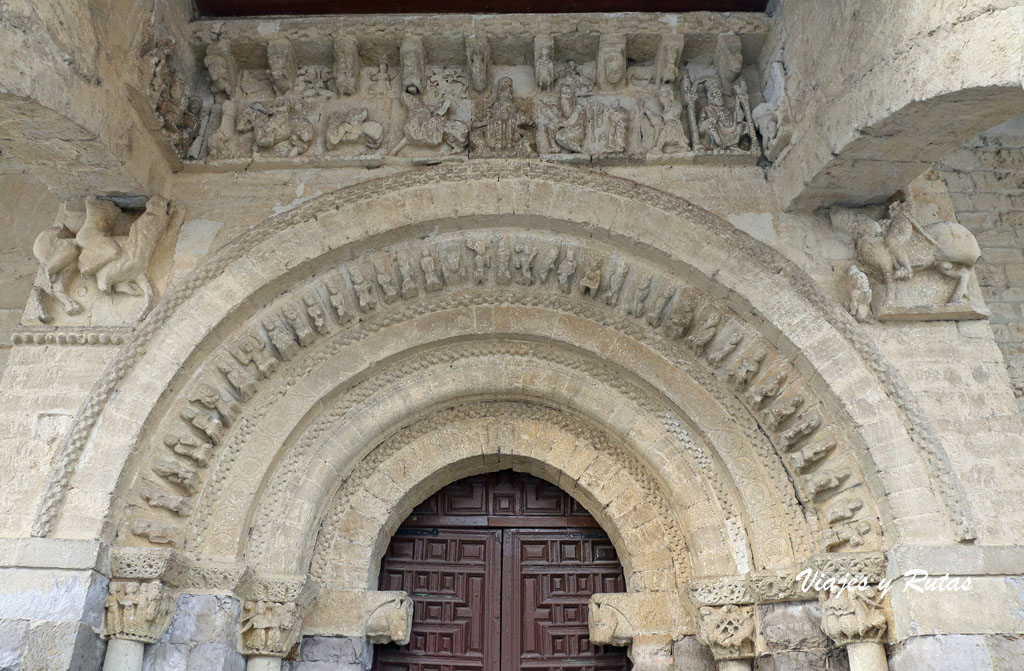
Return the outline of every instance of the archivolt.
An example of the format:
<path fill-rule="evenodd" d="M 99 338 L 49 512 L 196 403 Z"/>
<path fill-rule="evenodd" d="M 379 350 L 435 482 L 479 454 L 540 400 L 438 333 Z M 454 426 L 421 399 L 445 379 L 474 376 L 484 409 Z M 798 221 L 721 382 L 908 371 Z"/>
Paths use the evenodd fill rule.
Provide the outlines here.
<path fill-rule="evenodd" d="M 210 338 L 226 335 L 239 320 L 255 314 L 253 285 L 264 287 L 259 302 L 281 291 L 281 281 L 322 271 L 373 244 L 373 236 L 413 226 L 463 217 L 478 226 L 481 216 L 542 215 L 604 238 L 619 237 L 612 249 L 641 251 L 646 258 L 685 259 L 687 276 L 702 289 L 724 293 L 728 304 L 717 304 L 706 295 L 698 295 L 692 320 L 683 329 L 684 336 L 701 327 L 712 311 L 724 315 L 732 305 L 746 317 L 726 313 L 738 330 L 760 331 L 785 350 L 779 361 L 792 356 L 798 370 L 818 376 L 815 391 L 822 397 L 829 416 L 842 419 L 841 437 L 885 451 L 893 440 L 884 392 L 869 409 L 851 403 L 858 390 L 881 385 L 900 408 L 909 437 L 921 450 L 951 510 L 961 536 L 969 535 L 963 503 L 942 451 L 902 382 L 856 325 L 814 288 L 813 281 L 782 257 L 683 200 L 631 183 L 573 169 L 522 162 L 499 162 L 425 170 L 370 182 L 323 197 L 230 242 L 167 296 L 115 360 L 83 406 L 53 468 L 34 531 L 38 536 L 50 533 L 82 451 L 103 411 L 120 421 L 101 424 L 96 443 L 124 463 L 149 424 L 151 431 L 162 414 L 149 411 L 166 390 L 201 378 L 196 367 L 207 371 L 238 356 L 239 339 L 209 358 Z M 681 305 L 685 294 L 676 287 L 653 317 L 645 304 L 644 314 L 617 318 L 633 324 L 625 332 L 646 322 L 665 348 L 680 349 L 669 332 L 669 315 Z M 400 301 L 357 328 L 377 329 L 416 312 L 415 301 Z M 709 369 L 725 383 L 747 352 L 745 343 Z M 728 330 L 715 327 L 698 354 L 707 358 L 707 347 L 727 347 Z M 440 275 L 432 288 L 424 265 L 417 273 L 419 292 L 449 291 Z M 355 275 L 346 266 L 342 302 L 360 298 Z M 762 365 L 748 387 L 770 391 L 772 367 Z M 467 296 L 488 294 L 471 288 L 444 294 L 449 301 L 472 303 Z M 323 308 L 339 293 L 321 285 L 312 299 Z M 532 302 L 536 287 L 531 280 L 528 289 L 518 290 L 508 303 Z M 386 303 L 387 291 L 379 276 L 371 281 L 371 294 Z M 193 389 L 185 389 L 179 399 L 160 406 L 179 413 Z M 253 361 L 241 364 L 249 377 L 271 376 Z M 778 430 L 768 427 L 776 440 L 796 427 L 787 416 Z M 849 340 L 859 358 L 838 347 L 833 329 Z M 610 266 L 598 270 L 597 287 L 615 278 Z M 145 373 L 124 378 L 145 355 Z M 232 393 L 244 396 L 237 382 L 246 380 L 236 374 Z M 842 359 L 842 373 L 826 365 Z M 554 280 L 547 280 L 547 294 L 556 292 Z M 581 269 L 571 286 L 583 286 Z M 108 404 L 118 385 L 124 393 Z M 645 300 L 662 300 L 653 289 Z M 880 492 L 889 486 L 876 481 Z M 148 535 L 157 543 L 160 533 Z"/>

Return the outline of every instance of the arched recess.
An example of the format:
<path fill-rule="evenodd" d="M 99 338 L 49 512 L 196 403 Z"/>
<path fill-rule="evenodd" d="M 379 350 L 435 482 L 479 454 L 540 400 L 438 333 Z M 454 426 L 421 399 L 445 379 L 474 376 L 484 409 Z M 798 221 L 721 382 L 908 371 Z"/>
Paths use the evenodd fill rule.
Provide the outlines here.
<path fill-rule="evenodd" d="M 522 391 L 537 380 L 541 399 L 557 391 L 559 365 L 579 376 L 566 408 L 588 421 L 614 419 L 624 396 L 639 408 L 604 430 L 621 438 L 646 429 L 654 442 L 635 440 L 631 450 L 675 497 L 688 495 L 688 480 L 670 480 L 663 464 L 696 470 L 692 491 L 715 491 L 709 545 L 741 571 L 744 548 L 754 567 L 766 566 L 763 521 L 812 510 L 790 533 L 814 538 L 802 547 L 791 541 L 779 562 L 815 551 L 878 548 L 882 529 L 891 542 L 912 537 L 968 535 L 964 505 L 943 453 L 902 382 L 847 315 L 816 291 L 808 277 L 777 254 L 687 202 L 637 184 L 570 168 L 504 161 L 433 169 L 378 180 L 321 197 L 234 240 L 170 292 L 111 366 L 80 413 L 51 474 L 35 529 L 37 535 L 110 537 L 119 526 L 126 544 L 178 544 L 195 557 L 240 562 L 260 552 L 245 539 L 280 532 L 309 549 L 337 485 L 371 450 L 419 416 L 473 399 L 473 388 L 433 394 L 429 383 L 402 388 L 409 371 L 392 365 L 404 359 L 425 370 L 446 356 L 431 349 L 468 347 L 473 338 L 555 350 L 559 356 L 526 355 L 536 369 L 500 375 L 501 364 L 477 373 L 480 386 L 502 381 L 485 398 L 510 401 L 537 400 Z M 360 437 L 340 450 L 315 437 L 334 406 L 348 410 L 369 398 L 374 384 L 387 389 L 395 411 L 384 419 L 369 419 Z M 682 524 L 693 511 L 677 499 L 672 513 L 688 538 L 701 539 L 699 524 Z M 168 436 L 217 439 L 209 455 Z M 270 332 L 281 330 L 292 342 L 281 350 Z M 161 464 L 171 459 L 189 467 L 174 474 Z M 603 397 L 589 393 L 597 381 L 609 390 Z M 229 521 L 210 525 L 209 510 Z M 886 497 L 909 489 L 916 499 Z M 440 368 L 429 381 L 448 381 Z M 711 559 L 700 571 L 723 568 Z M 857 497 L 833 497 L 855 487 Z"/>

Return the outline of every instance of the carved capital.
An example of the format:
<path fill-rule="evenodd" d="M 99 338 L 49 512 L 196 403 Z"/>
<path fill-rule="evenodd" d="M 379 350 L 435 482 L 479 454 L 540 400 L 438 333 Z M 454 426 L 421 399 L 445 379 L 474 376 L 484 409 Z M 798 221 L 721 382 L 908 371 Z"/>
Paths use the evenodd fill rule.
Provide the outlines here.
<path fill-rule="evenodd" d="M 753 606 L 739 606 L 731 604 L 719 607 L 701 607 L 700 612 L 698 638 L 701 643 L 709 647 L 714 658 L 718 661 L 746 659 L 753 658 L 755 653 L 754 641 L 755 631 L 754 610 Z"/>
<path fill-rule="evenodd" d="M 122 579 L 139 581 L 150 580 L 157 580 L 166 585 L 174 587 L 181 587 L 187 584 L 189 574 L 192 568 L 189 560 L 170 548 L 119 547 L 110 551 L 110 574 L 112 579 Z"/>
<path fill-rule="evenodd" d="M 853 643 L 872 642 L 882 642 L 887 628 L 887 618 L 879 591 L 873 587 L 850 587 L 845 589 L 838 589 L 823 598 L 823 611 L 821 627 L 825 634 L 838 645 L 845 646 Z"/>
<path fill-rule="evenodd" d="M 410 639 L 413 614 L 413 601 L 403 594 L 377 606 L 370 614 L 366 621 L 365 628 L 365 637 L 370 643 L 375 644 L 395 643 L 399 645 L 406 645 Z"/>
<path fill-rule="evenodd" d="M 109 586 L 105 605 L 104 636 L 137 641 L 145 643 L 153 643 L 160 639 L 167 627 L 174 612 L 175 601 L 169 589 L 158 581 L 113 580 Z"/>
<path fill-rule="evenodd" d="M 317 585 L 305 576 L 283 576 L 271 577 L 248 575 L 239 588 L 238 593 L 242 600 L 242 609 L 238 643 L 239 653 L 248 656 L 286 657 L 299 641 L 302 633 L 302 621 L 319 591 Z"/>

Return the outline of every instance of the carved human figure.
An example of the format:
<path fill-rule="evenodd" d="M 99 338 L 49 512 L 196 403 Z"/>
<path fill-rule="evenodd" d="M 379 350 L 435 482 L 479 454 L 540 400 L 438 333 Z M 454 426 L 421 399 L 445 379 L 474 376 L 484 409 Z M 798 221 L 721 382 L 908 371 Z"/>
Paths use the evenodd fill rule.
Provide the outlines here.
<path fill-rule="evenodd" d="M 594 85 L 594 81 L 589 77 L 581 73 L 578 65 L 575 60 L 569 59 L 566 62 L 561 75 L 556 82 L 558 90 L 566 87 L 581 94 L 585 94 L 590 93 Z"/>
<path fill-rule="evenodd" d="M 194 469 L 176 460 L 161 460 L 154 463 L 153 468 L 154 473 L 162 477 L 169 482 L 182 488 L 190 494 L 194 494 L 198 491 L 200 482 L 198 472 Z"/>
<path fill-rule="evenodd" d="M 454 153 L 464 151 L 468 143 L 468 126 L 460 120 L 446 118 L 453 104 L 447 97 L 436 107 L 431 107 L 418 95 L 403 91 L 402 100 L 407 112 L 403 136 L 392 153 L 396 155 L 409 143 L 431 148 L 444 147 L 444 153 Z"/>
<path fill-rule="evenodd" d="M 686 338 L 685 342 L 687 346 L 699 355 L 703 354 L 706 347 L 715 336 L 721 317 L 720 313 L 712 311 L 705 317 L 703 322 Z"/>
<path fill-rule="evenodd" d="M 111 234 L 115 220 L 122 211 L 112 203 L 91 197 L 86 199 L 86 220 L 74 238 L 79 250 L 78 264 L 81 275 L 94 278 L 100 291 L 106 294 L 117 293 L 144 297 L 144 305 L 137 318 L 141 321 L 148 315 L 154 305 L 156 293 L 148 276 L 148 268 L 157 244 L 169 224 L 173 210 L 170 201 L 155 195 L 147 201 L 145 212 L 131 225 L 127 239 L 118 242 Z M 59 237 L 54 242 L 62 242 Z"/>
<path fill-rule="evenodd" d="M 695 292 L 689 291 L 684 291 L 677 301 L 665 322 L 665 335 L 674 340 L 678 340 L 687 334 L 693 325 L 693 321 L 697 308 L 697 296 Z"/>
<path fill-rule="evenodd" d="M 808 489 L 813 497 L 821 497 L 827 493 L 836 490 L 850 477 L 851 473 L 848 469 L 839 469 L 835 471 L 824 470 L 813 475 L 808 481 Z"/>
<path fill-rule="evenodd" d="M 239 70 L 231 49 L 230 41 L 222 39 L 208 46 L 204 60 L 211 80 L 211 89 L 217 103 L 222 103 L 227 99 L 235 97 L 239 80 Z"/>
<path fill-rule="evenodd" d="M 222 419 L 222 423 L 228 427 L 237 417 L 241 412 L 241 407 L 235 400 L 224 398 L 218 390 L 209 384 L 205 383 L 200 383 L 196 388 L 193 396 L 191 400 L 198 402 L 210 410 L 218 412 Z"/>
<path fill-rule="evenodd" d="M 175 528 L 168 524 L 155 520 L 137 518 L 131 522 L 130 529 L 133 535 L 145 538 L 152 543 L 159 545 L 170 545 L 177 548 L 180 545 Z M 126 625 L 130 624 L 132 621 L 129 617 L 126 621 Z"/>
<path fill-rule="evenodd" d="M 812 411 L 811 413 L 800 416 L 791 428 L 787 429 L 781 436 L 783 443 L 787 448 L 791 448 L 799 443 L 805 438 L 814 433 L 821 426 L 821 416 Z"/>
<path fill-rule="evenodd" d="M 600 124 L 595 135 L 596 143 L 600 148 L 599 154 L 616 154 L 625 152 L 628 145 L 630 113 L 620 105 L 600 106 Z"/>
<path fill-rule="evenodd" d="M 399 295 L 399 279 L 396 275 L 392 262 L 391 254 L 387 252 L 374 254 L 369 258 L 374 271 L 375 278 L 382 291 L 384 301 L 387 303 L 394 301 Z"/>
<path fill-rule="evenodd" d="M 150 99 L 156 102 L 164 98 L 168 93 L 174 70 L 172 63 L 176 42 L 172 36 L 156 36 L 153 45 L 144 55 L 142 59 L 142 80 L 146 85 Z"/>
<path fill-rule="evenodd" d="M 334 45 L 334 81 L 338 93 L 344 96 L 350 96 L 356 94 L 359 88 L 360 62 L 357 39 L 351 36 L 340 36 L 335 38 Z"/>
<path fill-rule="evenodd" d="M 555 79 L 555 68 L 552 55 L 553 45 L 550 41 L 550 36 L 545 40 L 539 36 L 535 44 L 535 50 L 534 73 L 536 86 L 541 91 L 549 91 L 553 87 Z"/>
<path fill-rule="evenodd" d="M 587 119 L 586 108 L 577 98 L 576 90 L 568 85 L 563 84 L 559 90 L 557 105 L 554 111 L 556 116 L 553 125 L 544 124 L 543 131 L 548 132 L 552 144 L 560 150 L 575 153 L 582 153 L 584 149 Z"/>
<path fill-rule="evenodd" d="M 193 461 L 198 465 L 204 467 L 209 463 L 214 448 L 212 444 L 189 435 L 181 435 L 168 433 L 163 436 L 163 444 L 170 449 L 176 454 L 187 457 Z"/>
<path fill-rule="evenodd" d="M 855 498 L 851 498 L 830 505 L 825 514 L 827 523 L 833 524 L 851 519 L 863 508 L 864 504 L 860 499 Z"/>
<path fill-rule="evenodd" d="M 617 90 L 625 84 L 627 64 L 625 50 L 625 40 L 620 36 L 602 35 L 598 50 L 597 69 L 598 82 L 603 90 Z"/>
<path fill-rule="evenodd" d="M 661 287 L 650 302 L 650 306 L 646 315 L 646 321 L 651 327 L 656 328 L 661 325 L 664 315 L 667 306 L 672 299 L 676 292 L 676 288 L 670 285 L 666 285 Z"/>
<path fill-rule="evenodd" d="M 430 247 L 424 247 L 421 254 L 420 265 L 424 275 L 426 290 L 431 292 L 440 290 L 443 286 L 442 280 L 438 272 L 437 265 Z"/>
<path fill-rule="evenodd" d="M 613 306 L 618 304 L 620 294 L 630 267 L 622 260 L 617 260 L 613 265 L 607 281 L 604 287 L 603 299 L 606 305 Z"/>
<path fill-rule="evenodd" d="M 335 97 L 332 88 L 334 83 L 330 68 L 317 65 L 308 65 L 298 68 L 298 88 L 301 92 L 301 97 L 305 99 L 326 99 Z"/>
<path fill-rule="evenodd" d="M 371 282 L 365 275 L 362 269 L 356 266 L 352 266 L 349 270 L 360 311 L 367 312 L 376 308 L 377 304 L 377 298 Z"/>
<path fill-rule="evenodd" d="M 414 297 L 419 294 L 419 288 L 418 273 L 416 269 L 416 259 L 414 259 L 412 250 L 406 248 L 398 249 L 397 256 L 397 262 L 399 273 L 401 277 L 401 296 L 406 299 Z"/>
<path fill-rule="evenodd" d="M 822 618 L 821 627 L 825 634 L 840 646 L 860 642 L 881 642 L 888 626 L 880 592 L 874 587 L 862 588 L 852 587 L 834 591 L 825 599 L 822 609 Z"/>
<path fill-rule="evenodd" d="M 745 119 L 740 101 L 736 100 L 734 108 L 730 109 L 726 102 L 721 83 L 717 76 L 707 76 L 695 82 L 695 88 L 703 85 L 706 95 L 706 100 L 700 111 L 698 121 L 698 132 L 705 138 L 711 147 L 725 150 L 739 147 L 741 139 L 751 132 Z"/>
<path fill-rule="evenodd" d="M 743 391 L 747 388 L 751 381 L 757 374 L 768 353 L 763 350 L 759 349 L 752 352 L 749 350 L 743 355 L 735 366 L 727 373 L 727 378 L 737 390 Z"/>
<path fill-rule="evenodd" d="M 657 153 L 675 153 L 689 150 L 691 145 L 682 121 L 683 107 L 682 102 L 671 85 L 663 84 L 658 88 L 658 98 L 661 108 L 661 113 L 655 113 L 648 109 L 644 110 L 654 128 L 654 141 L 651 151 Z"/>
<path fill-rule="evenodd" d="M 425 53 L 422 38 L 416 35 L 407 34 L 403 39 L 400 48 L 400 56 L 402 80 L 402 89 L 404 93 L 419 97 L 424 91 Z"/>
<path fill-rule="evenodd" d="M 295 87 L 298 74 L 298 70 L 296 62 L 294 48 L 288 38 L 274 38 L 267 43 L 266 52 L 269 69 L 269 77 L 274 90 L 277 96 L 289 95 Z"/>
<path fill-rule="evenodd" d="M 359 316 L 349 309 L 349 302 L 347 299 L 344 285 L 344 281 L 339 275 L 330 275 L 325 281 L 325 287 L 328 291 L 330 304 L 335 310 L 338 321 L 343 325 L 347 325 L 357 321 Z"/>
<path fill-rule="evenodd" d="M 592 298 L 596 298 L 601 287 L 603 263 L 603 259 L 594 259 L 587 264 L 579 280 L 579 291 L 581 298 L 588 295 Z"/>
<path fill-rule="evenodd" d="M 218 369 L 226 378 L 235 390 L 239 398 L 243 401 L 248 401 L 258 390 L 258 383 L 255 377 L 248 372 L 245 368 L 231 365 L 222 362 L 217 364 Z"/>
<path fill-rule="evenodd" d="M 500 285 L 506 285 L 512 282 L 512 249 L 511 242 L 508 236 L 501 236 L 497 242 L 495 255 L 496 277 L 496 283 Z"/>
<path fill-rule="evenodd" d="M 306 307 L 306 313 L 313 321 L 314 327 L 320 335 L 329 335 L 331 332 L 331 327 L 326 314 L 321 303 L 314 293 L 310 292 L 306 292 L 303 296 L 303 302 Z"/>
<path fill-rule="evenodd" d="M 299 346 L 295 339 L 287 329 L 283 327 L 279 321 L 271 317 L 267 317 L 262 320 L 262 325 L 271 343 L 276 349 L 283 360 L 290 361 L 298 350 Z"/>
<path fill-rule="evenodd" d="M 924 226 L 913 217 L 909 202 L 897 200 L 890 204 L 887 218 L 876 221 L 856 211 L 835 207 L 830 210 L 832 225 L 853 235 L 855 253 L 858 269 L 884 282 L 886 289 L 886 300 L 892 299 L 894 282 L 911 279 L 915 270 L 931 268 L 958 282 L 946 304 L 958 304 L 968 301 L 970 275 L 981 253 L 979 245 L 971 232 L 955 221 L 940 221 Z"/>
<path fill-rule="evenodd" d="M 240 363 L 244 364 L 253 363 L 256 367 L 259 377 L 267 378 L 274 372 L 279 362 L 267 349 L 265 342 L 253 332 L 241 335 L 235 343 L 234 354 Z"/>
<path fill-rule="evenodd" d="M 816 443 L 795 452 L 792 457 L 793 469 L 798 473 L 805 474 L 811 470 L 835 448 L 837 443 L 831 440 Z"/>
<path fill-rule="evenodd" d="M 744 337 L 743 332 L 733 332 L 727 336 L 725 340 L 713 351 L 706 356 L 709 364 L 714 367 L 719 367 L 738 346 L 742 341 Z"/>
<path fill-rule="evenodd" d="M 464 272 L 462 266 L 462 257 L 460 244 L 450 244 L 441 248 L 441 269 L 445 284 L 450 286 L 464 278 Z"/>
<path fill-rule="evenodd" d="M 50 322 L 53 318 L 44 301 L 44 295 L 51 296 L 59 301 L 68 315 L 74 315 L 82 312 L 83 306 L 68 294 L 69 284 L 73 276 L 80 250 L 71 231 L 62 225 L 56 225 L 39 233 L 33 242 L 33 253 L 43 270 L 45 287 L 33 286 L 31 296 L 31 302 L 37 318 L 44 323 Z"/>
<path fill-rule="evenodd" d="M 220 106 L 221 113 L 220 120 L 216 130 L 209 137 L 209 157 L 213 159 L 232 157 L 236 150 L 237 140 L 236 129 L 236 103 L 231 100 L 225 100 Z"/>
<path fill-rule="evenodd" d="M 749 390 L 747 396 L 754 408 L 760 409 L 768 401 L 778 396 L 788 378 L 788 373 L 784 368 L 778 371 L 773 375 L 769 374 L 758 384 Z"/>
<path fill-rule="evenodd" d="M 867 275 L 855 264 L 851 264 L 847 272 L 847 298 L 846 307 L 849 313 L 859 322 L 868 322 L 871 317 L 871 309 L 872 291 Z"/>
<path fill-rule="evenodd" d="M 466 241 L 466 248 L 473 252 L 472 267 L 472 279 L 475 284 L 480 284 L 485 283 L 489 273 L 490 263 L 489 246 L 486 240 L 477 238 Z"/>
<path fill-rule="evenodd" d="M 485 118 L 477 126 L 483 129 L 483 138 L 486 149 L 497 154 L 514 155 L 528 155 L 532 150 L 529 137 L 524 129 L 534 125 L 533 120 L 519 110 L 513 95 L 513 80 L 509 77 L 501 77 L 498 82 L 494 101 L 488 106 Z"/>
<path fill-rule="evenodd" d="M 538 253 L 536 248 L 529 241 L 520 241 L 515 244 L 515 248 L 513 258 L 513 267 L 518 271 L 515 276 L 514 279 L 517 284 L 527 286 L 533 283 L 533 276 L 532 267 Z"/>
<path fill-rule="evenodd" d="M 224 426 L 219 419 L 207 413 L 199 411 L 192 407 L 187 406 L 181 411 L 181 416 L 206 435 L 210 441 L 215 445 L 219 444 L 223 441 L 225 430 Z"/>
<path fill-rule="evenodd" d="M 789 145 L 792 135 L 792 124 L 789 98 L 785 90 L 785 69 L 781 62 L 775 61 L 768 65 L 765 75 L 764 101 L 753 108 L 751 116 L 761 135 L 763 150 L 768 161 L 774 162 L 780 157 L 783 150 Z"/>
<path fill-rule="evenodd" d="M 313 343 L 316 339 L 316 334 L 307 321 L 294 306 L 295 305 L 287 304 L 282 307 L 282 317 L 295 333 L 295 337 L 299 347 L 306 347 Z"/>
<path fill-rule="evenodd" d="M 389 96 L 392 92 L 392 83 L 397 75 L 390 67 L 386 60 L 381 59 L 378 64 L 377 70 L 369 74 L 369 79 L 373 82 L 370 88 L 369 93 L 373 95 L 384 96 Z"/>
<path fill-rule="evenodd" d="M 562 293 L 570 293 L 572 286 L 572 281 L 578 266 L 578 262 L 576 256 L 576 252 L 574 248 L 567 248 L 564 256 L 558 267 L 557 274 L 559 287 Z"/>
<path fill-rule="evenodd" d="M 491 59 L 490 48 L 486 36 L 473 35 L 466 39 L 466 55 L 470 78 L 473 89 L 478 92 L 486 91 L 490 85 L 489 76 L 490 63 Z"/>
<path fill-rule="evenodd" d="M 329 116 L 325 130 L 325 138 L 327 142 L 328 148 L 334 149 L 346 144 L 357 144 L 362 143 L 367 149 L 376 150 L 380 148 L 384 137 L 384 130 L 382 125 L 375 121 L 368 121 L 368 107 L 359 107 L 344 112 L 338 111 L 334 112 Z"/>
<path fill-rule="evenodd" d="M 626 307 L 626 314 L 639 317 L 643 315 L 647 299 L 650 294 L 652 285 L 652 276 L 648 273 L 644 273 L 640 278 L 633 290 L 632 295 Z"/>

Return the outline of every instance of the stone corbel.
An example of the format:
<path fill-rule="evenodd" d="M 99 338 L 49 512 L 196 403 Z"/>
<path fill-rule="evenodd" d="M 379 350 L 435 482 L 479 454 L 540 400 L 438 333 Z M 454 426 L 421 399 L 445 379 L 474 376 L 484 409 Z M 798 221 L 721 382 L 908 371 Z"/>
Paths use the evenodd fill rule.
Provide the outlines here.
<path fill-rule="evenodd" d="M 754 616 L 754 606 L 730 604 L 718 607 L 705 606 L 700 609 L 698 640 L 709 648 L 715 660 L 718 671 L 750 671 L 755 652 L 755 640 L 756 628 Z"/>
<path fill-rule="evenodd" d="M 315 583 L 305 576 L 251 576 L 239 586 L 238 595 L 242 602 L 242 612 L 238 638 L 238 648 L 240 653 L 250 658 L 276 658 L 278 662 L 259 661 L 249 665 L 253 668 L 279 667 L 279 660 L 288 655 L 301 637 L 303 620 L 320 591 Z"/>
<path fill-rule="evenodd" d="M 628 655 L 637 671 L 668 671 L 673 668 L 672 646 L 674 641 L 687 627 L 673 618 L 673 613 L 679 613 L 678 604 L 672 604 L 667 593 L 605 593 L 592 595 L 589 604 L 589 636 L 592 643 L 604 645 L 629 646 Z"/>
<path fill-rule="evenodd" d="M 884 645 L 884 639 L 887 628 L 887 618 L 880 594 L 876 587 L 852 587 L 838 589 L 823 597 L 823 613 L 821 627 L 825 634 L 838 645 L 846 648 L 851 671 L 885 671 L 888 667 Z"/>
<path fill-rule="evenodd" d="M 403 646 L 410 640 L 413 611 L 413 603 L 405 592 L 393 591 L 351 590 L 326 587 L 321 592 L 303 627 L 305 635 L 362 637 L 372 644 L 393 642 Z"/>
<path fill-rule="evenodd" d="M 414 95 L 421 95 L 425 89 L 425 53 L 422 37 L 415 35 L 406 35 L 400 45 L 402 88 L 405 92 Z"/>

